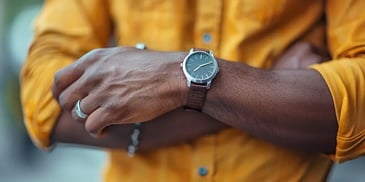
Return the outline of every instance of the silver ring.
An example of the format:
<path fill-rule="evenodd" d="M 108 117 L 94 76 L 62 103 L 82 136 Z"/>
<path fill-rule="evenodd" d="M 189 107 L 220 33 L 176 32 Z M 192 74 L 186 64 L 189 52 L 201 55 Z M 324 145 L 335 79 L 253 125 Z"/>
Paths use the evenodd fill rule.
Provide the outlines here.
<path fill-rule="evenodd" d="M 146 45 L 143 43 L 138 43 L 134 46 L 138 49 L 139 49 L 143 50 L 146 49 Z"/>
<path fill-rule="evenodd" d="M 88 114 L 84 113 L 82 110 L 80 105 L 81 101 L 80 98 L 75 105 L 73 111 L 74 109 L 74 114 L 75 112 L 76 116 L 82 119 L 86 119 L 88 116 Z"/>

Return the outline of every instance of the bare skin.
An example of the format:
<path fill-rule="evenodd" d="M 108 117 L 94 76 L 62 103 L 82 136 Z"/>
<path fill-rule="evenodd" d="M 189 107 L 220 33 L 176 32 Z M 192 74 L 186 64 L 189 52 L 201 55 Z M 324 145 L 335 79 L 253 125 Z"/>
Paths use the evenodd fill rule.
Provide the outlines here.
<path fill-rule="evenodd" d="M 142 51 L 131 48 L 121 48 L 105 49 L 91 52 L 70 66 L 57 73 L 55 79 L 54 94 L 65 111 L 61 115 L 53 136 L 55 142 L 65 142 L 107 147 L 126 147 L 121 145 L 121 138 L 128 140 L 129 132 L 124 131 L 130 126 L 124 125 L 114 125 L 146 121 L 144 128 L 165 133 L 169 141 L 165 139 L 154 140 L 153 132 L 145 134 L 142 148 L 146 149 L 180 143 L 210 133 L 218 131 L 229 126 L 238 128 L 253 135 L 267 140 L 273 143 L 293 148 L 327 153 L 331 153 L 335 151 L 337 125 L 331 96 L 325 83 L 319 73 L 310 69 L 289 70 L 292 66 L 299 69 L 323 60 L 309 48 L 296 48 L 301 59 L 279 59 L 277 69 L 282 67 L 288 70 L 274 70 L 270 71 L 252 68 L 247 65 L 218 60 L 221 70 L 208 94 L 206 103 L 203 110 L 207 115 L 198 113 L 190 119 L 191 126 L 197 123 L 202 125 L 196 129 L 190 127 L 188 131 L 176 133 L 178 127 L 188 120 L 180 119 L 187 112 L 180 109 L 185 103 L 188 90 L 186 86 L 186 81 L 178 64 L 187 53 L 177 53 Z M 87 132 L 83 132 L 81 139 L 71 139 L 64 135 L 62 127 L 66 122 L 75 126 L 69 113 L 75 103 L 82 97 L 81 108 L 90 115 L 85 122 Z M 92 139 L 86 133 L 97 134 L 102 131 L 107 134 L 99 139 Z M 171 123 L 171 128 L 161 127 L 164 117 L 169 119 L 164 122 Z M 207 117 L 205 122 L 197 122 L 194 118 L 202 115 Z M 301 60 L 310 60 L 300 64 L 292 63 Z M 117 138 L 119 145 L 114 145 L 111 141 Z M 83 130 L 83 125 L 78 123 L 79 131 Z M 170 135 L 173 130 L 175 135 Z"/>
<path fill-rule="evenodd" d="M 207 115 L 196 112 L 185 111 L 181 108 L 179 108 L 142 125 L 141 128 L 142 133 L 140 139 L 141 139 L 138 150 L 141 151 L 151 150 L 163 147 L 180 144 L 210 133 L 214 133 L 223 129 L 228 128 L 228 126 L 223 123 L 216 121 Z M 60 116 L 52 136 L 52 141 L 55 143 L 65 143 L 82 145 L 118 149 L 127 149 L 127 147 L 130 143 L 130 135 L 132 132 L 132 126 L 128 125 L 115 125 L 107 127 L 99 137 L 92 137 L 84 128 L 83 123 L 75 122 L 72 118 L 71 113 L 67 111 L 63 111 Z M 170 135 L 173 130 L 174 135 Z"/>

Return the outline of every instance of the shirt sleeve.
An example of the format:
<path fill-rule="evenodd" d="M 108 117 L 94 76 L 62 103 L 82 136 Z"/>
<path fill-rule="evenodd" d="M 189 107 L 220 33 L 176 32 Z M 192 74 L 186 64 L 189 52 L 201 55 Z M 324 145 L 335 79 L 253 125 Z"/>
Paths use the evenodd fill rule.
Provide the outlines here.
<path fill-rule="evenodd" d="M 327 29 L 328 45 L 332 56 L 334 60 L 326 63 L 312 66 L 315 69 L 320 72 L 327 84 L 332 95 L 338 123 L 338 127 L 336 152 L 332 157 L 334 161 L 341 162 L 352 159 L 365 154 L 365 32 L 365 10 L 365 1 L 349 0 L 345 1 L 341 0 L 331 0 L 327 2 L 326 11 L 328 24 Z"/>
<path fill-rule="evenodd" d="M 61 109 L 56 101 L 52 96 L 51 89 L 55 72 L 71 63 L 90 50 L 100 47 L 105 47 L 109 39 L 111 27 L 110 19 L 107 7 L 107 1 L 99 0 L 47 0 L 40 14 L 35 21 L 34 28 L 35 36 L 29 51 L 27 59 L 23 66 L 20 76 L 21 90 L 21 99 L 25 125 L 30 136 L 34 143 L 39 147 L 43 149 L 47 149 L 51 146 L 50 136 Z"/>

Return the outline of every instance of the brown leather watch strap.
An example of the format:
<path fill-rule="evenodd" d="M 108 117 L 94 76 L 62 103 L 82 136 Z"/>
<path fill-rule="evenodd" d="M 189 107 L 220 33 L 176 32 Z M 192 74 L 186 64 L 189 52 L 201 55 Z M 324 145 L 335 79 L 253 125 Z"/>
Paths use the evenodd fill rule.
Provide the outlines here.
<path fill-rule="evenodd" d="M 201 111 L 205 102 L 206 95 L 207 91 L 207 85 L 199 84 L 195 83 L 191 83 L 188 97 L 187 104 L 185 107 L 187 109 L 191 109 L 199 111 Z"/>

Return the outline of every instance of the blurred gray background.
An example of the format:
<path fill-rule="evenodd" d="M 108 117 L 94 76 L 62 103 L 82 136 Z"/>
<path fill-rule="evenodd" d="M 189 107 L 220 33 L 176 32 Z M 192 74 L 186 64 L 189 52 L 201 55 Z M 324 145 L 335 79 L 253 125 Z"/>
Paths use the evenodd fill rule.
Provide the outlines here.
<path fill-rule="evenodd" d="M 102 174 L 106 155 L 103 151 L 84 148 L 77 148 L 69 146 L 58 146 L 55 150 L 50 153 L 40 151 L 34 147 L 27 135 L 23 124 L 19 98 L 19 88 L 18 75 L 21 65 L 25 58 L 29 44 L 32 38 L 32 31 L 31 27 L 33 18 L 37 15 L 40 10 L 43 1 L 39 0 L 0 0 L 0 182 L 76 182 L 80 181 L 95 182 L 102 181 Z"/>
<path fill-rule="evenodd" d="M 52 153 L 41 152 L 34 147 L 26 134 L 22 121 L 22 117 L 19 99 L 19 90 L 18 73 L 27 51 L 32 35 L 31 24 L 33 19 L 39 11 L 43 1 L 39 0 L 0 0 L 0 181 L 9 182 L 53 182 L 84 181 L 93 182 L 102 181 L 102 171 L 106 155 L 103 151 L 84 148 L 78 148 L 67 146 L 58 146 Z M 365 181 L 365 158 L 363 157 L 358 159 L 338 165 L 335 165 L 332 170 L 328 181 L 333 182 L 361 182 Z"/>

